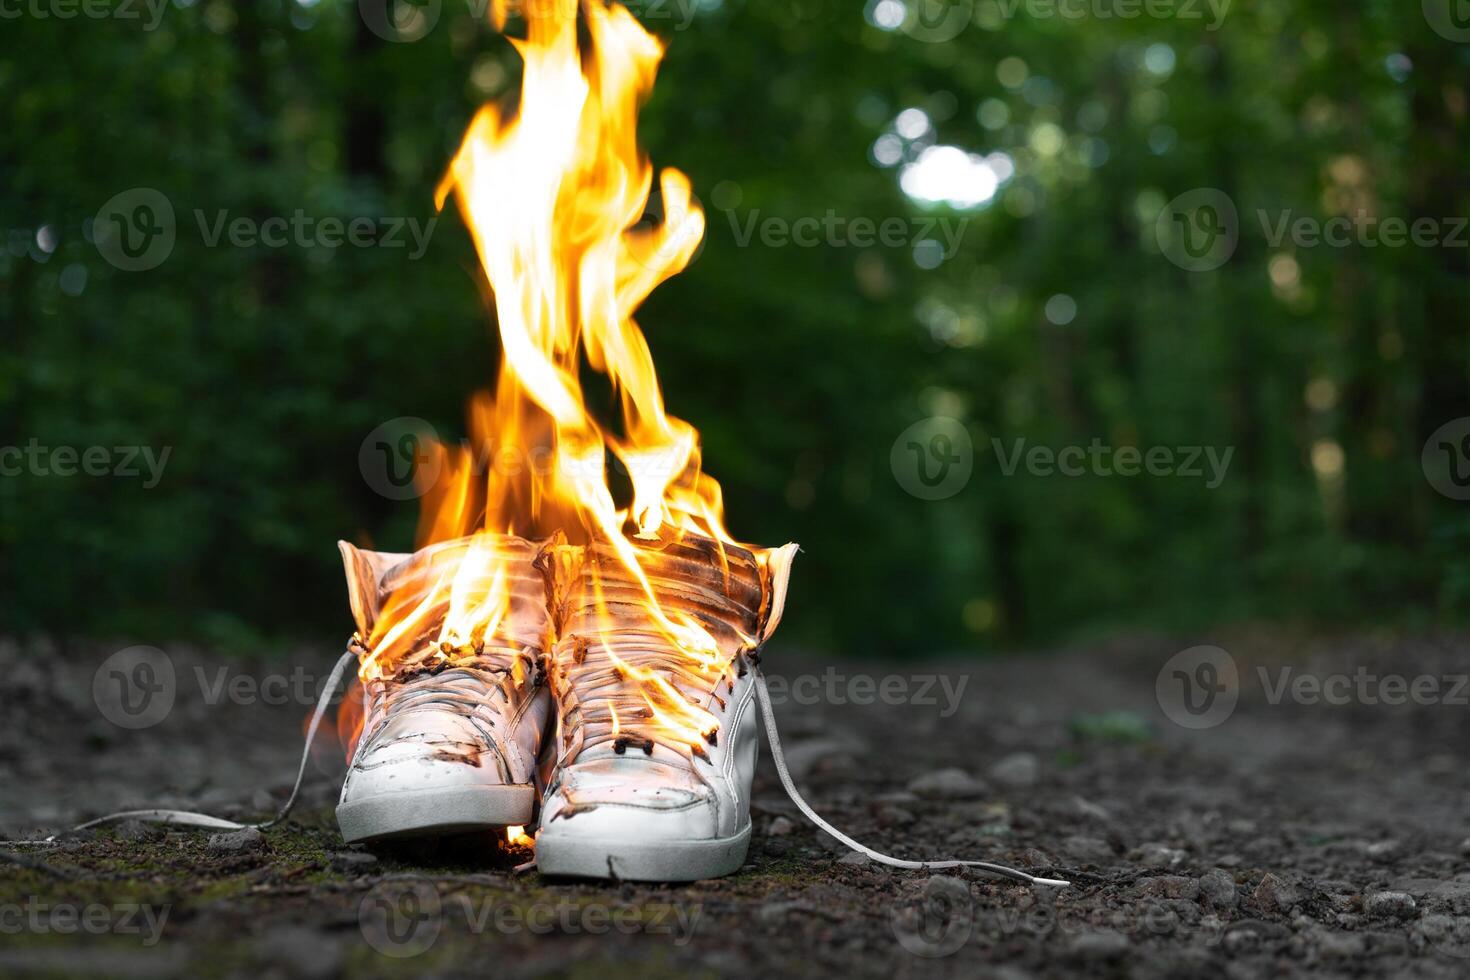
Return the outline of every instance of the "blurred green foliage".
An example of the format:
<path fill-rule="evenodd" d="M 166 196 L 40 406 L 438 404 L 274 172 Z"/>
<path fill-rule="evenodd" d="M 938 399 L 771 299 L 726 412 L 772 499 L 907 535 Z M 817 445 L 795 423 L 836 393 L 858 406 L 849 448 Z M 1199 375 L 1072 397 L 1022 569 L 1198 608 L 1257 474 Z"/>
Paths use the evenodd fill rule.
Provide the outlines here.
<path fill-rule="evenodd" d="M 802 541 L 785 636 L 850 652 L 910 652 L 1022 642 L 1127 626 L 1176 627 L 1243 618 L 1431 620 L 1470 599 L 1470 507 L 1434 492 L 1419 462 L 1428 434 L 1470 411 L 1467 248 L 1302 245 L 1270 239 L 1278 215 L 1432 218 L 1446 227 L 1470 212 L 1466 123 L 1470 47 L 1434 31 L 1418 3 L 1237 0 L 1218 22 L 1206 3 L 1175 3 L 1175 16 L 1104 16 L 1119 4 L 1089 3 L 1079 19 L 1027 0 L 977 0 L 955 38 L 926 42 L 900 0 L 663 0 L 634 8 L 671 45 L 641 130 L 654 162 L 688 172 L 710 216 L 702 254 L 641 310 L 671 410 L 703 431 L 708 469 L 725 484 L 730 529 L 745 541 Z M 514 96 L 519 59 L 464 1 L 422 4 L 413 43 L 383 41 L 349 0 L 255 0 L 88 4 L 110 15 L 60 17 L 54 0 L 34 0 L 2 24 L 0 135 L 0 446 L 171 447 L 162 480 L 24 473 L 0 477 L 0 616 L 5 630 L 239 643 L 347 631 L 335 538 L 401 549 L 410 543 L 416 505 L 378 496 L 359 472 L 358 447 L 379 423 L 414 415 L 457 437 L 469 393 L 490 383 L 497 354 L 472 246 L 452 210 L 435 227 L 427 248 L 209 245 L 199 221 L 286 216 L 432 219 L 432 190 L 478 104 Z M 1021 438 L 1028 446 L 1209 447 L 1234 453 L 1218 488 L 1185 476 L 1060 475 L 999 465 Z M 177 243 L 156 269 L 123 272 L 99 256 L 92 219 L 112 196 L 140 186 L 163 192 L 177 214 Z M 933 502 L 907 494 L 889 454 L 905 428 L 931 415 L 961 418 L 974 444 L 973 474 L 958 494 Z M 1239 246 L 1218 270 L 1191 271 L 1170 260 L 1156 226 L 1170 199 L 1200 187 L 1222 192 L 1239 210 Z M 954 146 L 1015 169 L 988 201 L 962 209 L 908 197 L 899 182 L 928 145 Z M 902 244 L 863 243 L 849 224 L 810 247 L 768 240 L 759 223 L 904 218 Z M 958 249 L 936 262 L 929 217 L 965 223 Z"/>

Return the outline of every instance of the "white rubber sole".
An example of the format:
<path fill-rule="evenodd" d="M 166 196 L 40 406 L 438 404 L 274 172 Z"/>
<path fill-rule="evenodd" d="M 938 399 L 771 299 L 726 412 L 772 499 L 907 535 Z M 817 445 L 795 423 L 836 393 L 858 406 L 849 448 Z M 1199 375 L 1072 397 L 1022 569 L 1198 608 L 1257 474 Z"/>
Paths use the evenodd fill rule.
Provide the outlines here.
<path fill-rule="evenodd" d="M 434 836 L 530 823 L 533 815 L 534 789 L 532 785 L 502 785 L 395 792 L 342 803 L 335 810 L 343 838 L 348 842 L 401 837 Z"/>
<path fill-rule="evenodd" d="M 540 833 L 536 843 L 537 870 L 543 875 L 631 881 L 672 882 L 692 881 L 720 877 L 737 871 L 744 862 L 752 830 L 748 826 L 744 831 L 728 838 L 683 841 L 585 838 L 572 834 Z"/>

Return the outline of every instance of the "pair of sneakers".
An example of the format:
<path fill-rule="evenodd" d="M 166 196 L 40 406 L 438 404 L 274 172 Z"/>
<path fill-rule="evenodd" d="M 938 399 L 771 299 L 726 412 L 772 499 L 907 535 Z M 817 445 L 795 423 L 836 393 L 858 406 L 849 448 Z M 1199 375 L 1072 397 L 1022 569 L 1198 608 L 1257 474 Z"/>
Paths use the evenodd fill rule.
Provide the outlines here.
<path fill-rule="evenodd" d="M 360 637 L 374 637 L 377 650 L 362 647 L 361 728 L 336 811 L 348 842 L 537 824 L 537 866 L 545 874 L 680 882 L 729 874 L 742 866 L 751 834 L 750 795 L 759 739 L 755 655 L 780 621 L 794 546 L 755 552 L 689 534 L 618 543 L 636 551 L 641 582 L 612 544 L 573 545 L 481 533 L 405 556 L 371 552 L 341 543 L 352 609 Z M 471 556 L 496 567 L 504 614 L 484 638 L 464 647 L 436 640 L 453 599 L 442 583 Z M 685 625 L 707 642 L 699 660 L 674 639 Z M 391 643 L 395 650 L 390 672 L 379 671 L 373 658 Z"/>

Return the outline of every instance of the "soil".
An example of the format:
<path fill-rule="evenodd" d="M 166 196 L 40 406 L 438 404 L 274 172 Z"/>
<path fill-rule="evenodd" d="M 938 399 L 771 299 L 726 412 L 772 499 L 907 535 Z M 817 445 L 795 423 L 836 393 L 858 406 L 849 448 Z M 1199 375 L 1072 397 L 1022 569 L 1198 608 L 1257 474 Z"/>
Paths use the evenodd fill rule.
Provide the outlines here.
<path fill-rule="evenodd" d="M 1172 656 L 1190 644 L 1154 637 L 986 660 L 885 663 L 824 660 L 774 648 L 765 655 L 788 757 L 809 800 L 837 826 L 877 849 L 907 858 L 962 857 L 1000 862 L 1073 882 L 1069 889 L 1019 885 L 972 871 L 893 870 L 851 853 L 808 823 L 784 795 L 765 748 L 753 798 L 754 837 L 745 868 L 728 878 L 678 886 L 554 881 L 514 869 L 532 853 L 489 836 L 352 850 L 342 843 L 331 814 L 343 767 L 339 746 L 319 744 L 300 803 L 288 822 L 263 834 L 216 834 L 123 823 L 44 846 L 23 843 L 100 813 L 135 806 L 180 806 L 238 819 L 266 816 L 288 793 L 313 692 L 332 665 L 332 652 L 304 651 L 293 661 L 222 665 L 199 650 L 170 649 L 175 703 L 158 723 L 132 731 L 107 720 L 92 685 L 111 651 L 1 642 L 0 841 L 0 973 L 13 976 L 331 977 L 356 975 L 661 977 L 836 973 L 852 977 L 1328 977 L 1351 976 L 1461 977 L 1470 972 L 1470 777 L 1461 755 L 1467 732 L 1464 636 L 1301 638 L 1277 630 L 1243 629 L 1213 638 L 1238 668 L 1238 705 L 1210 728 L 1170 721 L 1175 680 Z M 1419 694 L 1405 699 L 1390 676 Z"/>

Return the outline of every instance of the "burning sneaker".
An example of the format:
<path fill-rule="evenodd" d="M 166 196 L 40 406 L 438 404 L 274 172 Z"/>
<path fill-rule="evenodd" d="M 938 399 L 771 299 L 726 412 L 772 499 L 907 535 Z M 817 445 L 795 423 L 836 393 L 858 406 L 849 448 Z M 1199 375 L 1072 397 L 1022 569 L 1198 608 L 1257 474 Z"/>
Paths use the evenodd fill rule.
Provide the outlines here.
<path fill-rule="evenodd" d="M 511 536 L 479 534 L 433 546 L 410 556 L 365 552 L 341 542 L 353 614 L 358 627 L 360 698 L 344 703 L 344 727 L 361 726 L 336 813 L 344 838 L 350 842 L 383 837 L 433 835 L 529 823 L 533 815 L 535 767 L 551 703 L 538 666 L 547 638 L 546 588 L 536 563 L 537 544 Z"/>
<path fill-rule="evenodd" d="M 779 622 L 795 545 L 759 553 L 687 533 L 670 540 L 553 549 L 554 579 L 566 588 L 556 613 L 561 629 L 547 667 L 557 708 L 555 771 L 543 797 L 536 863 L 543 874 L 656 881 L 694 880 L 729 874 L 742 865 L 751 833 L 750 794 L 759 736 L 752 657 Z"/>

